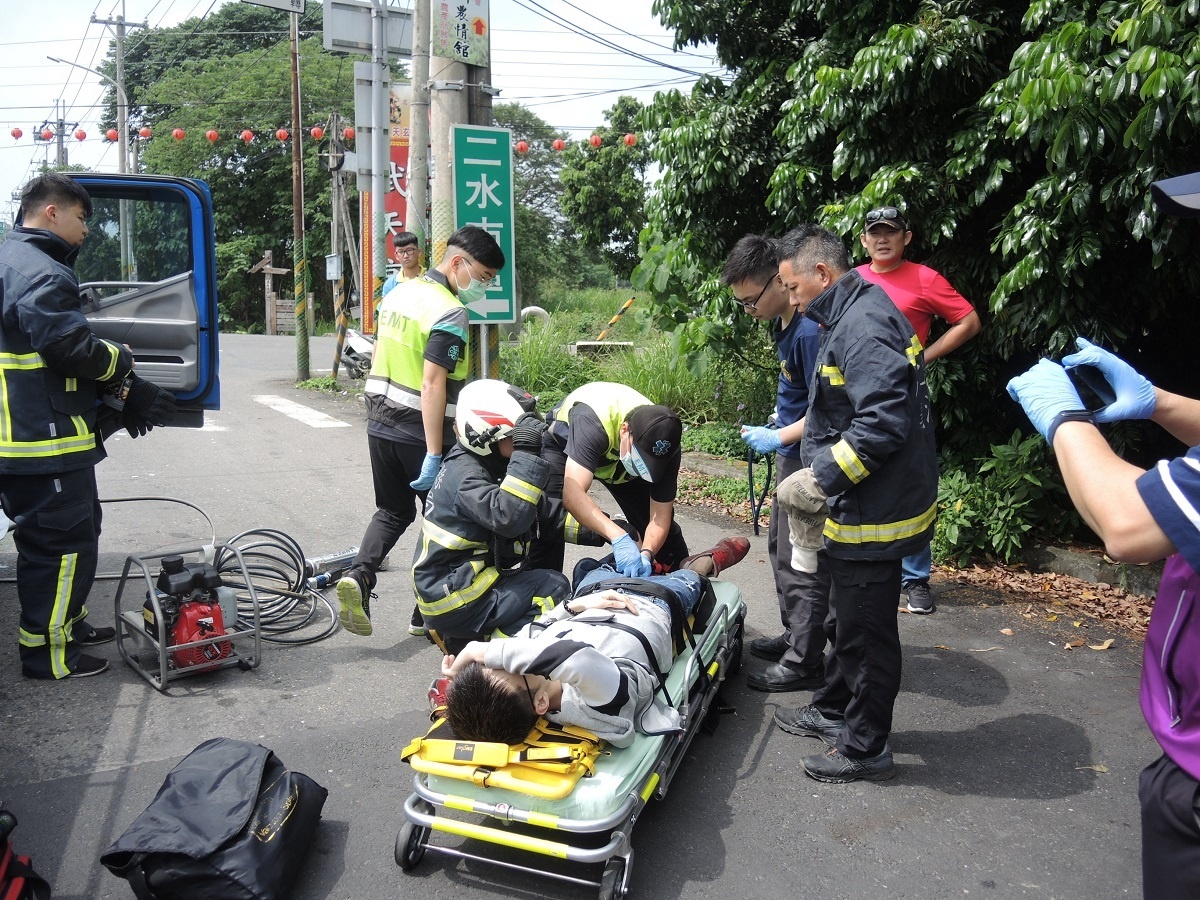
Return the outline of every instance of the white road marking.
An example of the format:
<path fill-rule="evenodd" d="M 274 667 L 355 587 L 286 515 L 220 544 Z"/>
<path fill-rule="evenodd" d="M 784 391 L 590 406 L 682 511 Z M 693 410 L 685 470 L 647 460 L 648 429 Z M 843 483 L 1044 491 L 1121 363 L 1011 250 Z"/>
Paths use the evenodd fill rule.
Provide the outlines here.
<path fill-rule="evenodd" d="M 275 395 L 259 395 L 252 397 L 255 401 L 284 414 L 314 428 L 328 428 L 351 427 L 349 423 L 344 422 L 305 406 Z"/>

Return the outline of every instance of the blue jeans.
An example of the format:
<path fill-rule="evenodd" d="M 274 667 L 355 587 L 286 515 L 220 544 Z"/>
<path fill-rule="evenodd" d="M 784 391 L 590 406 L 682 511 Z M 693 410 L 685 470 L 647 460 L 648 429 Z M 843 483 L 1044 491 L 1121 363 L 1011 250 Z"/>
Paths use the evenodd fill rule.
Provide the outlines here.
<path fill-rule="evenodd" d="M 680 601 L 685 614 L 691 613 L 698 603 L 702 592 L 700 577 L 696 572 L 685 569 L 662 575 L 652 576 L 642 580 L 660 585 L 672 591 Z M 608 565 L 602 565 L 585 575 L 576 586 L 575 593 L 579 594 L 587 587 L 606 580 L 623 577 L 619 571 Z M 646 598 L 670 613 L 670 608 L 666 601 L 651 595 Z"/>
<path fill-rule="evenodd" d="M 931 544 L 926 543 L 922 549 L 902 559 L 902 589 L 908 587 L 917 582 L 928 582 L 931 573 L 932 559 Z"/>

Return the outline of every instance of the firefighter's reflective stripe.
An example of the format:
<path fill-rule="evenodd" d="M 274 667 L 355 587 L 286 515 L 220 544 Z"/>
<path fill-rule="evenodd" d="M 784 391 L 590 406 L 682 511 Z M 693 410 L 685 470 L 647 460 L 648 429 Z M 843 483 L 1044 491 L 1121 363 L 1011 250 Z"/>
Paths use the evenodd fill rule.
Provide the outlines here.
<path fill-rule="evenodd" d="M 500 489 L 532 504 L 537 504 L 544 491 L 535 486 L 508 473 L 500 484 Z"/>
<path fill-rule="evenodd" d="M 74 621 L 67 618 L 78 561 L 78 553 L 62 555 L 56 582 L 54 599 L 45 636 L 34 636 L 22 629 L 20 635 L 20 642 L 26 646 L 35 647 L 48 645 L 51 672 L 56 679 L 66 678 L 70 673 L 66 659 L 66 648 Z"/>
<path fill-rule="evenodd" d="M 906 354 L 909 364 L 913 366 L 917 366 L 918 358 L 923 349 L 923 345 L 915 334 L 911 339 L 909 345 L 906 349 Z"/>
<path fill-rule="evenodd" d="M 494 567 L 488 566 L 480 570 L 476 578 L 466 587 L 441 598 L 434 600 L 418 595 L 418 606 L 423 616 L 431 617 L 448 613 L 477 600 L 490 589 L 499 578 L 499 571 Z M 482 561 L 472 561 L 472 567 L 482 564 Z"/>
<path fill-rule="evenodd" d="M 0 352 L 0 369 L 32 369 L 43 368 L 44 364 L 40 355 L 35 352 L 20 354 L 5 352 Z"/>
<path fill-rule="evenodd" d="M 831 449 L 832 456 L 839 467 L 852 482 L 857 484 L 870 474 L 854 450 L 846 440 L 842 438 Z"/>
<path fill-rule="evenodd" d="M 78 451 L 95 449 L 96 445 L 95 434 L 88 432 L 85 422 L 80 417 L 72 417 L 72 420 L 83 434 L 40 441 L 23 442 L 12 440 L 7 433 L 0 437 L 0 457 L 15 458 L 26 458 L 59 456 Z M 12 421 L 6 417 L 6 422 Z"/>
<path fill-rule="evenodd" d="M 826 365 L 821 365 L 818 370 L 819 377 L 826 379 L 831 386 L 841 386 L 845 384 L 845 379 L 843 374 L 838 366 Z"/>
<path fill-rule="evenodd" d="M 836 523 L 832 518 L 826 520 L 823 535 L 835 543 L 860 545 L 872 543 L 887 543 L 916 536 L 922 533 L 932 525 L 936 517 L 937 507 L 936 501 L 919 516 L 895 522 L 853 525 Z"/>
<path fill-rule="evenodd" d="M 470 540 L 455 534 L 439 526 L 428 519 L 423 519 L 422 526 L 422 536 L 432 542 L 451 550 L 469 550 L 476 549 L 485 550 L 488 545 L 484 542 Z"/>
<path fill-rule="evenodd" d="M 580 528 L 582 527 L 578 520 L 571 514 L 566 512 L 563 531 L 564 535 L 564 540 L 569 543 L 576 544 L 579 542 Z"/>

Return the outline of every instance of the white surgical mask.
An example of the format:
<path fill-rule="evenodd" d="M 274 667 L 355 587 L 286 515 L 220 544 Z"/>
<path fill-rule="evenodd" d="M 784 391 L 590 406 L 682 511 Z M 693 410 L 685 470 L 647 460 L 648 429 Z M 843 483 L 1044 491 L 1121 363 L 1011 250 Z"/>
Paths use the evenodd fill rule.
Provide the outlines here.
<path fill-rule="evenodd" d="M 631 442 L 629 453 L 621 456 L 620 460 L 629 475 L 635 478 L 640 478 L 648 482 L 653 482 L 653 479 L 637 448 Z"/>

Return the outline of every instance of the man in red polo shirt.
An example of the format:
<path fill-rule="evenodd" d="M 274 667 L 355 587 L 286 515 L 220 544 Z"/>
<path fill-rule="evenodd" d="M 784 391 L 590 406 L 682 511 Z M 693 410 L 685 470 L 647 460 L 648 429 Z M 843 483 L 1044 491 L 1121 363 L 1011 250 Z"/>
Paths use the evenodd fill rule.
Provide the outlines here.
<path fill-rule="evenodd" d="M 908 221 L 894 205 L 872 209 L 866 216 L 860 239 L 871 261 L 856 268 L 864 280 L 880 285 L 910 322 L 924 349 L 925 364 L 950 353 L 974 337 L 981 329 L 980 319 L 972 304 L 953 288 L 946 279 L 933 269 L 904 259 L 904 252 L 913 237 Z M 935 608 L 928 584 L 932 562 L 931 548 L 927 543 L 924 549 L 904 559 L 902 573 L 902 591 L 907 597 L 907 608 L 910 613 L 931 614 Z M 941 336 L 931 344 L 927 342 L 935 316 L 944 320 L 950 325 Z"/>

